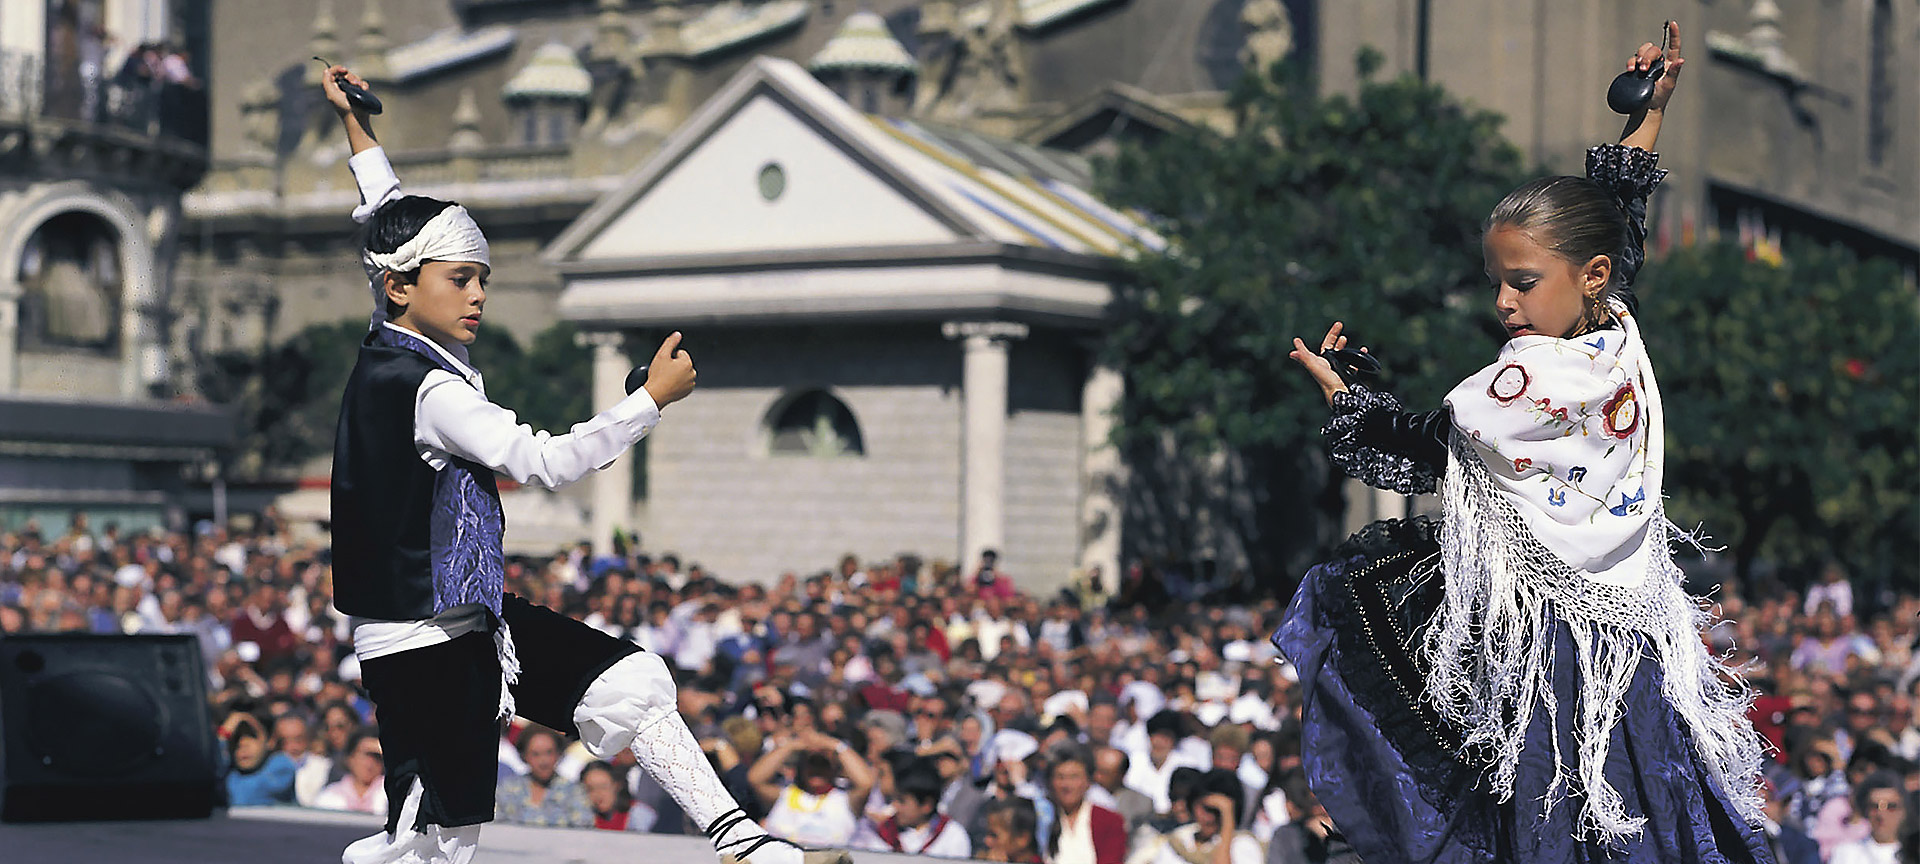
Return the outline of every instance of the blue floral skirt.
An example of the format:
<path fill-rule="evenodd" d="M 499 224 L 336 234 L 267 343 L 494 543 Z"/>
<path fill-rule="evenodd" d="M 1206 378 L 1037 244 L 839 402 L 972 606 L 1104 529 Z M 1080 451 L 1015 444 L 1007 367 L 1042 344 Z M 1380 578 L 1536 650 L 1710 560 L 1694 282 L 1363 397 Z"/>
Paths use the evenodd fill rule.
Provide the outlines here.
<path fill-rule="evenodd" d="M 1628 690 L 1624 715 L 1613 730 L 1604 771 L 1607 782 L 1623 796 L 1627 815 L 1646 818 L 1644 832 L 1614 845 L 1575 839 L 1580 799 L 1571 793 L 1547 813 L 1542 803 L 1555 773 L 1551 734 L 1561 735 L 1561 752 L 1577 759 L 1571 728 L 1580 685 L 1577 663 L 1555 663 L 1553 683 L 1561 718 L 1536 710 L 1520 759 L 1513 796 L 1501 803 L 1487 787 L 1486 771 L 1457 757 L 1455 733 L 1426 706 L 1419 670 L 1405 649 L 1421 622 L 1411 610 L 1434 610 L 1439 584 L 1418 585 L 1407 574 L 1428 549 L 1394 550 L 1388 545 L 1318 566 L 1304 578 L 1273 641 L 1298 670 L 1301 688 L 1304 764 L 1311 787 L 1340 831 L 1369 864 L 1461 864 L 1485 862 L 1630 862 L 1634 864 L 1741 864 L 1773 861 L 1763 829 L 1746 823 L 1702 762 L 1696 758 L 1681 719 L 1662 695 L 1662 670 L 1650 656 L 1640 665 Z M 1561 623 L 1555 638 L 1556 657 L 1575 656 L 1569 629 Z"/>

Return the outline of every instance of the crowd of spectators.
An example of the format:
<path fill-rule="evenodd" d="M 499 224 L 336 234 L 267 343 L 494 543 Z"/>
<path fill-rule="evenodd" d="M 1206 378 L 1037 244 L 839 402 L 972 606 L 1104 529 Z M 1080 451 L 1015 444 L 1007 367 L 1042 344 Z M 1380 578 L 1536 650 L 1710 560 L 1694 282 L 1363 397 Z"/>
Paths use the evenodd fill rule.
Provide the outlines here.
<path fill-rule="evenodd" d="M 774 832 L 803 843 L 1032 864 L 1275 864 L 1354 860 L 1301 775 L 1297 678 L 1266 640 L 1284 611 L 1282 594 L 1232 604 L 1186 600 L 1137 564 L 1117 585 L 1097 572 L 1075 574 L 1058 594 L 1030 596 L 990 558 L 964 570 L 904 555 L 874 562 L 845 557 L 830 569 L 727 582 L 671 555 L 590 556 L 584 547 L 508 564 L 509 589 L 664 656 L 681 684 L 680 709 L 737 799 Z M 203 524 L 190 533 L 98 531 L 80 514 L 58 535 L 31 527 L 0 535 L 0 632 L 192 633 L 204 651 L 232 805 L 278 804 L 385 813 L 375 708 L 359 690 L 346 620 L 332 607 L 325 547 L 294 542 L 270 512 L 240 531 Z M 1724 623 L 1708 632 L 1714 647 L 1744 664 L 1757 697 L 1752 719 L 1776 749 L 1766 775 L 1769 828 L 1782 864 L 1914 861 L 1920 751 L 1920 598 L 1911 593 L 1856 595 L 1846 573 L 1834 566 L 1801 588 L 1722 581 L 1712 598 Z M 700 834 L 629 754 L 601 763 L 551 730 L 515 723 L 502 737 L 497 801 L 500 821 L 614 830 Z"/>

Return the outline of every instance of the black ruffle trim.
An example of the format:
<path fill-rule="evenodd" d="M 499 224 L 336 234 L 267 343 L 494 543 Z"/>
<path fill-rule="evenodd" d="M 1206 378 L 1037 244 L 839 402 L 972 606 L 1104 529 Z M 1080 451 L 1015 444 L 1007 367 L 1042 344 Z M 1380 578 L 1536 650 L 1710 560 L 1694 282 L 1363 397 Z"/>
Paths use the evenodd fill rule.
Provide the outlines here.
<path fill-rule="evenodd" d="M 1630 287 L 1645 261 L 1648 198 L 1669 172 L 1657 167 L 1658 154 L 1640 148 L 1617 144 L 1603 144 L 1588 149 L 1586 157 L 1587 177 L 1614 195 L 1627 224 L 1629 236 L 1617 267 L 1619 283 Z"/>
<path fill-rule="evenodd" d="M 1403 757 L 1424 789 L 1457 791 L 1473 783 L 1479 774 L 1456 755 L 1461 748 L 1460 737 L 1425 701 L 1425 672 L 1416 650 L 1420 634 L 1442 603 L 1442 577 L 1436 572 L 1422 574 L 1420 565 L 1439 552 L 1437 521 L 1424 517 L 1371 523 L 1348 539 L 1321 582 L 1319 607 L 1339 646 L 1335 663 L 1356 701 L 1373 715 L 1383 735 Z"/>
<path fill-rule="evenodd" d="M 1335 394 L 1331 401 L 1332 414 L 1322 429 L 1330 461 L 1345 473 L 1371 486 L 1408 495 L 1436 491 L 1436 478 L 1433 468 L 1423 462 L 1367 445 L 1361 441 L 1361 428 L 1368 416 L 1377 412 L 1398 412 L 1402 410 L 1400 402 L 1391 393 L 1373 390 L 1362 385 L 1356 385 Z"/>

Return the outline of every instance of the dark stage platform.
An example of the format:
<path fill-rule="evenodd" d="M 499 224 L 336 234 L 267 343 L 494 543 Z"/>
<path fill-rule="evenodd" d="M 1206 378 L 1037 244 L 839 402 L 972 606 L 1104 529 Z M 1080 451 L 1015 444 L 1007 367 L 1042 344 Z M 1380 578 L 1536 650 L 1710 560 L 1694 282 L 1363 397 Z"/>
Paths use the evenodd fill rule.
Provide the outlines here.
<path fill-rule="evenodd" d="M 323 864 L 336 862 L 347 843 L 377 831 L 382 823 L 377 817 L 289 808 L 243 808 L 202 820 L 0 824 L 0 862 L 7 864 Z M 573 829 L 545 829 L 495 823 L 485 827 L 476 864 L 708 864 L 718 859 L 702 838 Z M 946 860 L 892 854 L 855 853 L 856 864 L 934 864 Z M 111 800 L 101 801 L 102 810 L 111 810 Z"/>

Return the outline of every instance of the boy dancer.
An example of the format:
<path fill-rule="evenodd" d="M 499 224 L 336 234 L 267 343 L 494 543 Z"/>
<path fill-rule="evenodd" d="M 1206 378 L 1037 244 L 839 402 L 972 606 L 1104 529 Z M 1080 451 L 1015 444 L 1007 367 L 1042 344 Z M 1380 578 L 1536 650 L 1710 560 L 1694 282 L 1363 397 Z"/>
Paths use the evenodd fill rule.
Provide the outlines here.
<path fill-rule="evenodd" d="M 487 241 L 463 207 L 419 196 L 404 196 L 364 113 L 341 91 L 340 80 L 367 86 L 341 66 L 324 75 L 324 91 L 343 123 L 354 155 L 348 160 L 363 197 L 353 217 L 368 227 L 363 256 L 376 312 L 344 394 L 335 447 L 332 501 L 336 606 L 350 615 L 364 684 L 378 707 L 390 805 L 386 831 L 349 845 L 344 864 L 470 862 L 476 850 L 480 825 L 492 819 L 499 721 L 516 713 L 579 738 L 597 758 L 606 758 L 626 746 L 706 832 L 718 852 L 735 864 L 846 864 L 845 852 L 809 852 L 769 836 L 740 811 L 677 712 L 676 688 L 659 657 L 504 591 L 501 512 L 493 472 L 551 488 L 567 484 L 607 465 L 659 422 L 659 409 L 691 393 L 696 373 L 675 332 L 653 357 L 644 387 L 562 436 L 534 431 L 485 397 L 483 379 L 466 361 L 483 312 L 490 263 Z"/>

